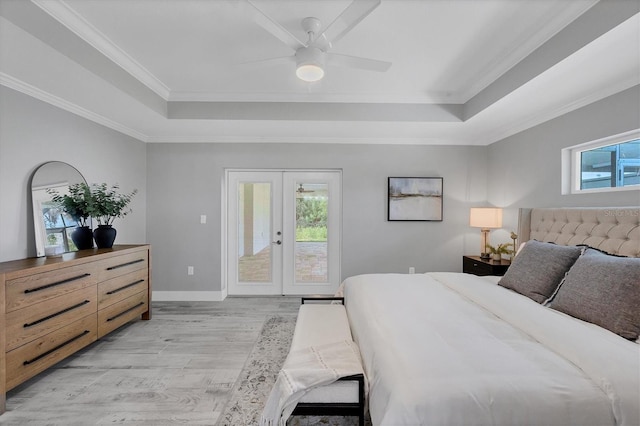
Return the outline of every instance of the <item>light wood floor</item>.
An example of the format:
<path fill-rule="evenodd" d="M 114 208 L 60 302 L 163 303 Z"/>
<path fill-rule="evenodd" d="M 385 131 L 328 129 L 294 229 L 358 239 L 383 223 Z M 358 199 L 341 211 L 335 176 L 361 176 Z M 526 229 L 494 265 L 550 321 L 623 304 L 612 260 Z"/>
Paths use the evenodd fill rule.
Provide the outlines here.
<path fill-rule="evenodd" d="M 149 321 L 137 321 L 122 328 L 11 391 L 7 394 L 7 412 L 0 416 L 0 425 L 79 425 L 128 424 L 157 426 L 181 424 L 196 425 L 213 425 L 224 408 L 236 380 L 258 336 L 266 317 L 273 314 L 297 312 L 301 300 L 297 297 L 238 298 L 217 302 L 165 302 L 153 304 L 153 319 Z"/>

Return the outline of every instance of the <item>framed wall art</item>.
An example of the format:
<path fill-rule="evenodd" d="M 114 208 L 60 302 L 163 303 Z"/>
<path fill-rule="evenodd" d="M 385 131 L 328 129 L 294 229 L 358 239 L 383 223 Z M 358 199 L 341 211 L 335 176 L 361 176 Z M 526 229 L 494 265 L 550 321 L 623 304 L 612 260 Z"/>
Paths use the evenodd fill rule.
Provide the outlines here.
<path fill-rule="evenodd" d="M 388 221 L 443 221 L 443 177 L 388 177 Z"/>

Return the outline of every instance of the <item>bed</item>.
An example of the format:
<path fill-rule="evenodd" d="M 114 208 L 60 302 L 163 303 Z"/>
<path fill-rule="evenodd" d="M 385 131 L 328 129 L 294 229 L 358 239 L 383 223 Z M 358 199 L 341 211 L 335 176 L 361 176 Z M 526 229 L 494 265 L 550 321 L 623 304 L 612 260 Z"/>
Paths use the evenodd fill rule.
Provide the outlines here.
<path fill-rule="evenodd" d="M 527 241 L 504 277 L 480 277 L 463 273 L 389 274 L 359 275 L 346 279 L 343 288 L 348 316 L 353 336 L 359 347 L 368 384 L 369 413 L 373 425 L 621 425 L 636 426 L 640 424 L 640 346 L 636 340 L 640 325 L 640 218 L 639 208 L 596 209 L 537 209 L 521 211 L 519 232 Z"/>

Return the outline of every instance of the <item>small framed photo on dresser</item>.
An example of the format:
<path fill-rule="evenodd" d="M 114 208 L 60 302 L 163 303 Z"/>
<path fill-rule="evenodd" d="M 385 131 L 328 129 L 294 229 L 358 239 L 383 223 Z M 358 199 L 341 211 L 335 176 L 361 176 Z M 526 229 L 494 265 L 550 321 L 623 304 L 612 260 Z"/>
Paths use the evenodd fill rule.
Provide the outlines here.
<path fill-rule="evenodd" d="M 443 177 L 388 177 L 388 221 L 443 221 Z"/>

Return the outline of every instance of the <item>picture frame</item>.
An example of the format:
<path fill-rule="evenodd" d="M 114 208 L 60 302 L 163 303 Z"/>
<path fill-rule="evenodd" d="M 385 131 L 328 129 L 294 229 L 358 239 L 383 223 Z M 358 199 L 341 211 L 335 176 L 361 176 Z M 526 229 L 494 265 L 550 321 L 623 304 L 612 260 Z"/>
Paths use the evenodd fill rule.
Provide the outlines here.
<path fill-rule="evenodd" d="M 443 177 L 388 177 L 388 203 L 387 215 L 388 221 L 443 221 Z"/>

